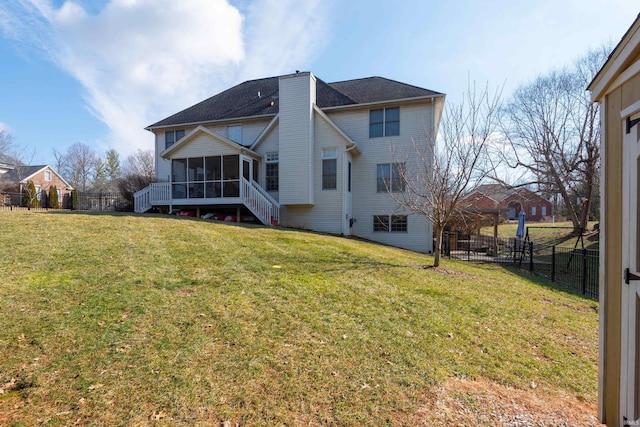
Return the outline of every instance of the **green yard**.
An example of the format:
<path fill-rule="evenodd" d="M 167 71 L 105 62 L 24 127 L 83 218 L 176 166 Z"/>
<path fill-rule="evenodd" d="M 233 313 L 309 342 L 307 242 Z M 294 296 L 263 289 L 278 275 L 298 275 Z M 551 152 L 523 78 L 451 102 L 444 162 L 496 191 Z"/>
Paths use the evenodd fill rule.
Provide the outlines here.
<path fill-rule="evenodd" d="M 552 289 L 545 280 L 527 277 L 495 265 L 474 265 L 445 259 L 440 269 L 424 268 L 432 263 L 432 257 L 355 240 L 288 230 L 161 216 L 17 212 L 0 212 L 0 317 L 0 425 L 210 425 L 226 420 L 243 425 L 433 425 L 442 420 L 434 403 L 437 392 L 452 381 L 475 381 L 535 394 L 541 399 L 569 401 L 595 408 L 597 387 L 597 303 Z M 455 401 L 468 408 L 467 415 L 481 417 L 474 407 L 475 395 L 461 392 Z"/>

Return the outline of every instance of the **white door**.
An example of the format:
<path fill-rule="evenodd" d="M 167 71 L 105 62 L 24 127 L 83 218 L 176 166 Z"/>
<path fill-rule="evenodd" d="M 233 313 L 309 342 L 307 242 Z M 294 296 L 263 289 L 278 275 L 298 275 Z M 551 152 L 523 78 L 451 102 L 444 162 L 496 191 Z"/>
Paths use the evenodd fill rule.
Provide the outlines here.
<path fill-rule="evenodd" d="M 253 161 L 250 157 L 242 156 L 241 155 L 242 163 L 242 172 L 243 178 L 250 182 L 253 176 Z"/>
<path fill-rule="evenodd" d="M 638 124 L 628 129 L 628 120 L 623 121 L 623 186 L 622 190 L 623 208 L 623 250 L 622 260 L 623 264 L 622 313 L 622 346 L 621 387 L 621 413 L 627 420 L 636 422 L 640 417 L 640 353 L 637 348 L 640 341 L 640 311 L 640 270 L 638 228 L 639 212 L 638 183 L 638 168 L 640 160 L 640 145 L 638 141 Z"/>

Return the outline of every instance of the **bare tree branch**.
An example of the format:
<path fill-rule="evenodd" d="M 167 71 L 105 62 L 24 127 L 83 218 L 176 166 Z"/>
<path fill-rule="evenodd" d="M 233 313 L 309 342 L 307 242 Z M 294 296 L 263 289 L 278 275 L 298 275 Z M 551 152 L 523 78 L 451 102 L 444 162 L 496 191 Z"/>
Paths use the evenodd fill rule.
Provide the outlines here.
<path fill-rule="evenodd" d="M 541 193 L 560 196 L 568 216 L 576 228 L 585 228 L 598 183 L 597 177 L 600 163 L 599 134 L 599 117 L 598 104 L 592 104 L 585 88 L 607 58 L 608 49 L 604 47 L 590 52 L 569 68 L 552 71 L 517 89 L 504 109 L 503 131 L 509 143 L 509 150 L 496 151 L 493 157 L 500 157 L 510 168 L 521 171 L 520 185 L 535 185 Z M 492 177 L 499 182 L 507 181 L 496 172 Z"/>
<path fill-rule="evenodd" d="M 425 216 L 432 222 L 436 241 L 434 251 L 434 266 L 438 266 L 440 262 L 442 237 L 444 229 L 450 220 L 464 194 L 481 184 L 487 175 L 487 148 L 498 135 L 500 109 L 502 88 L 490 93 L 488 87 L 479 90 L 470 82 L 462 102 L 458 105 L 446 104 L 440 128 L 440 137 L 438 142 L 427 132 L 421 137 L 414 139 L 410 150 L 401 153 L 401 147 L 392 147 L 392 154 L 396 162 L 405 165 L 399 170 L 405 191 L 389 193 L 402 209 Z"/>

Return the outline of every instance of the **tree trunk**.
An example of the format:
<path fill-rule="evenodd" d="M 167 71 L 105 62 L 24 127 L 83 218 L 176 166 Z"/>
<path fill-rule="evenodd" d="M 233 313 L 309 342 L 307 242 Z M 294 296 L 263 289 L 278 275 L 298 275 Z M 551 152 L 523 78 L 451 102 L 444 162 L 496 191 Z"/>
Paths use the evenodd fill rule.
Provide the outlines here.
<path fill-rule="evenodd" d="M 443 231 L 442 227 L 434 224 L 434 232 L 436 240 L 434 250 L 434 262 L 433 266 L 437 268 L 440 264 L 441 253 L 442 241 Z"/>

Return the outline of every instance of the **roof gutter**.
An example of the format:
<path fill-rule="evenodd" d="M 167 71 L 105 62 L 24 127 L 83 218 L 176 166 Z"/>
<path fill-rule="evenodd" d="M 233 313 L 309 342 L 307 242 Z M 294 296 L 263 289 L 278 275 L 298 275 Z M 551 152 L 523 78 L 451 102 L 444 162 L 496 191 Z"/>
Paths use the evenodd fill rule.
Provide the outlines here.
<path fill-rule="evenodd" d="M 247 120 L 274 117 L 278 114 L 275 113 L 273 114 L 265 114 L 261 115 L 249 116 L 238 117 L 226 119 L 210 120 L 194 122 L 179 123 L 168 125 L 155 126 L 153 125 L 143 128 L 148 131 L 152 131 L 155 129 L 163 129 L 174 128 L 180 126 L 195 126 L 209 124 L 226 123 L 230 123 Z"/>
<path fill-rule="evenodd" d="M 446 94 L 438 94 L 436 95 L 432 95 L 420 97 L 415 97 L 398 99 L 394 99 L 383 101 L 379 101 L 364 103 L 360 103 L 344 105 L 340 106 L 326 107 L 321 108 L 322 111 L 330 111 L 346 109 L 355 109 L 387 104 L 394 103 L 416 102 L 420 101 L 429 100 L 433 102 L 438 98 L 445 98 Z"/>

